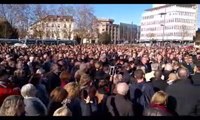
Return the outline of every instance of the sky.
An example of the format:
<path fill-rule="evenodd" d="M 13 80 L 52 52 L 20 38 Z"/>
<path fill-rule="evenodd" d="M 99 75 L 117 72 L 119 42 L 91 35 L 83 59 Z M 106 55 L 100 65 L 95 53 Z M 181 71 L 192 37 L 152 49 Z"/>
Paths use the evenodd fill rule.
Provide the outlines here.
<path fill-rule="evenodd" d="M 114 24 L 119 24 L 120 22 L 125 23 L 130 23 L 128 24 L 134 23 L 132 24 L 140 25 L 141 17 L 143 12 L 147 9 L 152 8 L 152 4 L 89 4 L 94 8 L 94 12 L 95 14 L 98 18 L 107 18 L 114 19 Z M 200 12 L 199 13 L 198 22 L 198 26 L 200 29 Z M 200 5 L 199 7 L 199 11 L 200 11 Z M 51 7 L 49 8 L 52 8 L 52 4 Z M 58 6 L 56 5 L 57 6 L 53 6 L 54 7 Z"/>
<path fill-rule="evenodd" d="M 93 5 L 95 13 L 95 15 L 101 18 L 108 18 L 116 20 L 114 22 L 115 24 L 119 24 L 120 22 L 127 23 L 132 23 L 138 25 L 140 25 L 141 16 L 144 11 L 144 10 L 148 9 L 152 7 L 152 4 L 120 4 L 115 4 L 105 5 L 101 4 L 97 5 Z"/>
<path fill-rule="evenodd" d="M 90 4 L 94 9 L 94 13 L 97 18 L 107 18 L 114 19 L 114 24 L 119 24 L 120 22 L 127 23 L 131 23 L 135 24 L 140 25 L 141 16 L 145 9 L 148 9 L 152 7 L 152 4 Z M 52 5 L 47 5 L 49 9 L 54 9 L 59 7 L 59 5 L 55 5 L 51 4 Z"/>

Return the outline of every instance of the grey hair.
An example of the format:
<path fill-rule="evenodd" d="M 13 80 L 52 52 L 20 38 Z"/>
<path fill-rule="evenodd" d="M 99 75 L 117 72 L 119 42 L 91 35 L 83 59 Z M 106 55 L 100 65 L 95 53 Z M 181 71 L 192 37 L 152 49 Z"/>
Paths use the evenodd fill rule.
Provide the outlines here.
<path fill-rule="evenodd" d="M 17 113 L 20 109 L 20 107 L 23 103 L 24 105 L 23 98 L 21 96 L 17 95 L 13 95 L 9 96 L 4 100 L 0 109 L 0 116 L 17 116 Z"/>
<path fill-rule="evenodd" d="M 117 84 L 116 87 L 117 93 L 124 96 L 128 93 L 129 88 L 128 84 L 124 82 L 121 82 Z"/>
<path fill-rule="evenodd" d="M 21 94 L 24 98 L 27 97 L 35 97 L 36 95 L 36 91 L 37 91 L 34 85 L 29 83 L 25 85 L 21 88 Z"/>

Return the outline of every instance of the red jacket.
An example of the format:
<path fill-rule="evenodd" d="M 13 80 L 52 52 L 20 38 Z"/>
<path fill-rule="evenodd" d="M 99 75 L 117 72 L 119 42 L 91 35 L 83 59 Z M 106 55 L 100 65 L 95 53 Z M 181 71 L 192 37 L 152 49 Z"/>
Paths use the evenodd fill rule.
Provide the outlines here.
<path fill-rule="evenodd" d="M 11 95 L 20 95 L 20 89 L 15 88 L 13 85 L 8 84 L 4 83 L 0 83 L 0 104 L 1 106 L 5 98 Z"/>

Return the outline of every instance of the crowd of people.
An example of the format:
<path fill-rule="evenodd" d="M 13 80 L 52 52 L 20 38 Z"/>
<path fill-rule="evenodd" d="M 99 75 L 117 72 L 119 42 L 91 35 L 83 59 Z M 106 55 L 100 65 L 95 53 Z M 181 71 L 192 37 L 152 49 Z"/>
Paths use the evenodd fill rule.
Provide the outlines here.
<path fill-rule="evenodd" d="M 26 48 L 18 47 L 10 45 L 0 45 L 0 116 L 77 116 L 164 116 L 200 116 L 200 61 L 199 57 L 200 51 L 194 48 L 168 47 L 156 46 L 150 47 L 138 45 L 78 45 L 74 46 L 66 45 L 31 45 Z"/>

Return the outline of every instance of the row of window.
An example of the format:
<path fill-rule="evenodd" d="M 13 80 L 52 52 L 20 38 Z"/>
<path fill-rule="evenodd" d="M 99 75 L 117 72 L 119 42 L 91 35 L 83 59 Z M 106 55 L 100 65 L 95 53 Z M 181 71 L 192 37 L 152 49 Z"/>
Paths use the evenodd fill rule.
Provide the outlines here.
<path fill-rule="evenodd" d="M 51 25 L 47 23 L 46 24 L 42 24 L 43 29 L 45 27 L 56 27 L 60 28 L 62 26 L 65 28 L 67 28 L 68 25 L 66 24 L 61 24 L 63 25 L 57 24 L 51 24 Z M 71 24 L 69 24 L 69 28 L 71 28 Z"/>
<path fill-rule="evenodd" d="M 170 29 L 180 30 L 184 29 L 185 30 L 194 30 L 194 27 L 192 26 L 185 26 L 176 25 L 172 26 L 165 26 L 164 30 L 172 30 Z M 163 30 L 163 26 L 161 26 L 159 27 L 144 28 L 141 28 L 141 31 L 158 31 Z"/>
<path fill-rule="evenodd" d="M 165 33 L 164 36 L 172 36 L 183 37 L 192 36 L 192 34 L 185 32 L 172 32 L 168 33 Z M 141 37 L 153 37 L 151 38 L 158 37 L 162 37 L 163 35 L 163 33 L 159 33 L 155 34 L 151 34 L 153 35 L 147 34 L 141 34 Z"/>
<path fill-rule="evenodd" d="M 187 19 L 179 18 L 176 18 L 172 19 L 166 19 L 165 21 L 163 20 L 159 20 L 144 22 L 142 22 L 141 25 L 150 25 L 159 24 L 163 24 L 164 22 L 167 23 L 177 22 L 186 23 L 194 23 L 195 21 L 196 20 Z"/>
<path fill-rule="evenodd" d="M 150 15 L 152 16 L 144 16 L 143 19 L 153 19 L 154 17 L 154 15 Z"/>
<path fill-rule="evenodd" d="M 180 11 L 178 12 L 169 12 L 167 13 L 166 11 L 166 15 L 173 15 L 186 16 L 186 17 L 189 16 L 193 17 L 195 14 L 191 12 L 184 12 Z M 150 15 L 152 16 L 145 16 L 141 19 L 145 20 L 148 19 L 153 19 L 154 17 L 154 15 Z M 156 16 L 159 15 L 158 13 Z M 162 18 L 162 15 L 161 16 Z"/>

